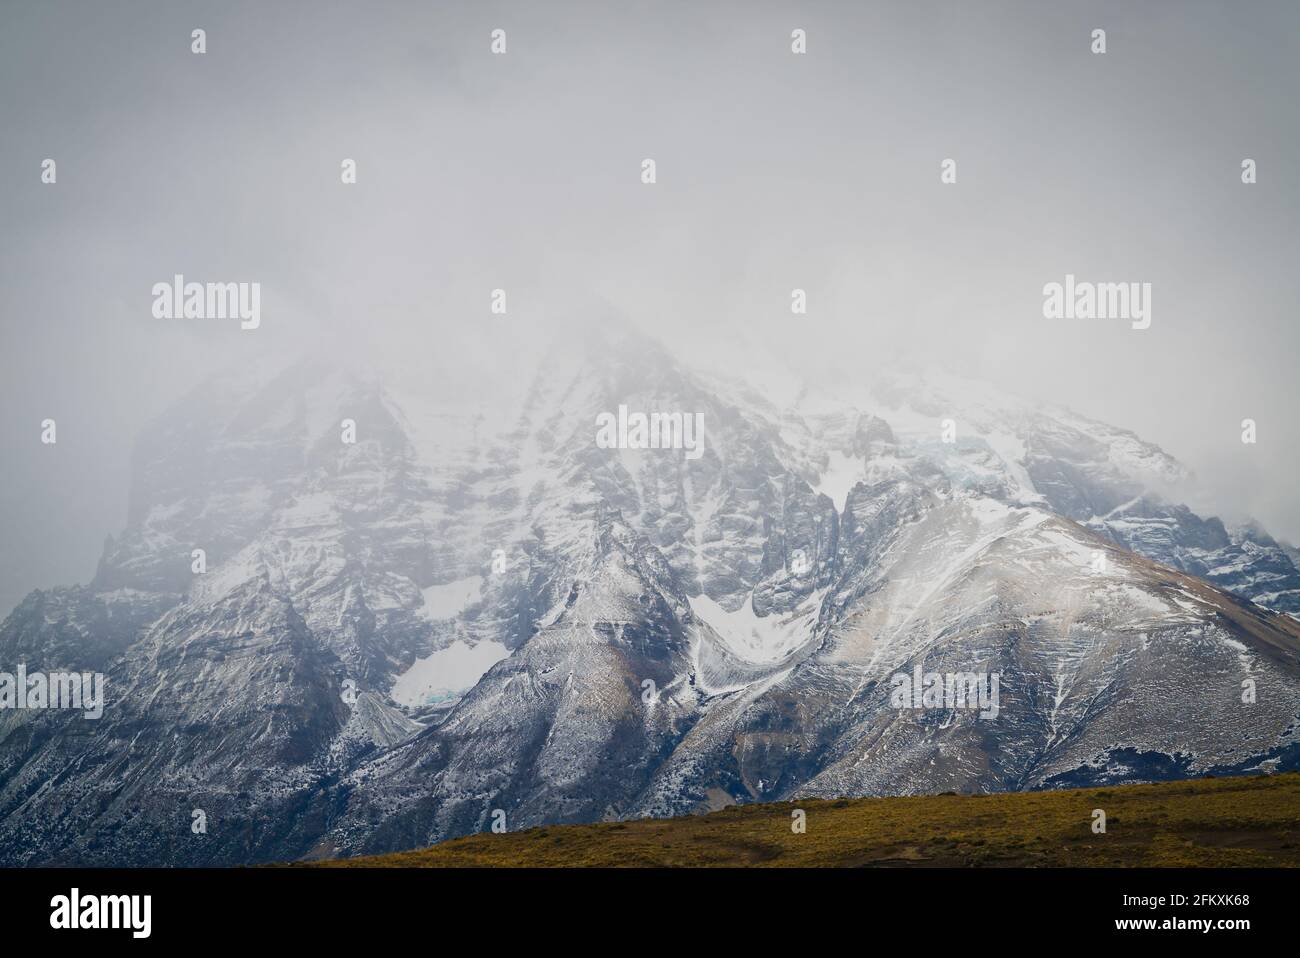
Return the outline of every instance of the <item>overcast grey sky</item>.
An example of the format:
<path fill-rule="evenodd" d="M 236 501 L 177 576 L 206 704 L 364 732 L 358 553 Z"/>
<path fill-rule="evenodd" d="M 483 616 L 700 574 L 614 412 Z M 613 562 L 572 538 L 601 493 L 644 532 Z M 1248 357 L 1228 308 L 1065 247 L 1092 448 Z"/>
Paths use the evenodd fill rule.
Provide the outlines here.
<path fill-rule="evenodd" d="M 105 536 L 124 524 L 131 444 L 144 422 L 218 366 L 317 348 L 395 354 L 446 369 L 460 350 L 514 347 L 516 363 L 598 299 L 701 365 L 778 366 L 796 375 L 837 380 L 921 356 L 1135 430 L 1189 464 L 1224 503 L 1299 541 L 1296 302 L 1300 300 L 1300 5 L 1294 2 L 982 3 L 541 2 L 368 3 L 0 2 L 0 320 L 3 324 L 0 615 L 32 588 L 89 580 Z M 194 279 L 261 282 L 262 328 L 152 318 L 150 287 L 178 272 Z M 1152 325 L 1043 319 L 1041 288 L 1064 277 L 1153 284 Z M 486 314 L 487 290 L 508 288 L 510 336 Z M 808 290 L 809 316 L 789 315 L 789 290 Z M 39 422 L 58 419 L 58 447 L 39 445 Z M 343 157 L 358 160 L 357 186 L 339 184 Z M 657 160 L 658 184 L 639 184 L 641 158 Z M 1258 420 L 1259 444 L 1241 445 L 1239 422 Z M 958 184 L 939 184 L 939 162 L 957 159 Z M 489 32 L 507 30 L 508 54 L 490 55 Z M 1258 161 L 1259 183 L 1240 183 L 1241 158 Z M 807 30 L 808 54 L 790 54 L 790 30 Z M 58 161 L 57 185 L 39 182 L 44 157 Z M 1107 54 L 1089 52 L 1092 29 L 1107 30 Z M 193 28 L 207 30 L 207 54 L 189 52 Z"/>

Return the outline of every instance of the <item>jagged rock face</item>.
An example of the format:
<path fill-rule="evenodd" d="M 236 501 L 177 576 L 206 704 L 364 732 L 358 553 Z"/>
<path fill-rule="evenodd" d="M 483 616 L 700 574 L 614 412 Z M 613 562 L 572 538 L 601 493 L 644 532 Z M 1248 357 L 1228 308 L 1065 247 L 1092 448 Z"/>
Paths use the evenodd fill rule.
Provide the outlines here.
<path fill-rule="evenodd" d="M 1087 524 L 1128 549 L 1219 585 L 1224 590 L 1275 610 L 1300 616 L 1300 575 L 1288 550 L 1259 528 L 1249 524 L 1228 530 L 1218 518 L 1201 519 L 1184 506 L 1172 505 L 1143 497 Z"/>
<path fill-rule="evenodd" d="M 54 711 L 0 711 L 0 861 L 7 863 L 225 864 L 408 848 L 491 826 L 499 810 L 507 827 L 686 812 L 727 803 L 820 795 L 1003 790 L 1296 766 L 1300 629 L 1290 615 L 1300 598 L 1293 550 L 1252 525 L 1230 530 L 1170 499 L 1169 487 L 1188 478 L 1176 461 L 1128 432 L 992 394 L 879 382 L 848 403 L 806 400 L 784 409 L 744 386 L 697 376 L 648 343 L 599 343 L 544 366 L 519 412 L 501 426 L 474 410 L 416 404 L 369 382 L 305 364 L 264 383 L 212 384 L 171 411 L 141 441 L 126 532 L 110 541 L 91 585 L 32 594 L 0 626 L 0 667 L 94 669 L 108 674 L 104 718 Z M 702 414 L 705 450 L 600 448 L 595 417 L 619 408 Z M 902 708 L 893 698 L 899 677 L 928 673 L 999 676 L 997 715 L 956 707 Z M 357 422 L 357 443 L 340 442 L 341 420 Z M 193 573 L 192 549 L 206 550 L 207 572 Z M 940 438 L 945 418 L 956 419 L 954 442 Z"/>

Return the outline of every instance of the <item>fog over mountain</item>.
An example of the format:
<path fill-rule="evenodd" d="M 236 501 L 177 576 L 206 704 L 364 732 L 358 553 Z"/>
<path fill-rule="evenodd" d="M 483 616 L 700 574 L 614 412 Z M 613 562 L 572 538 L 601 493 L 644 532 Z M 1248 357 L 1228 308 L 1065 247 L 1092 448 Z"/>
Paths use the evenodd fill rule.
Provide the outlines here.
<path fill-rule="evenodd" d="M 0 604 L 8 608 L 31 588 L 88 579 L 101 541 L 122 524 L 132 444 L 147 422 L 212 371 L 319 347 L 340 356 L 375 349 L 403 358 L 409 375 L 448 378 L 474 354 L 530 374 L 534 343 L 562 340 L 595 315 L 651 332 L 699 365 L 770 369 L 769 381 L 855 381 L 903 363 L 937 364 L 1131 428 L 1175 454 L 1206 481 L 1210 511 L 1256 516 L 1278 535 L 1300 541 L 1300 511 L 1291 492 L 1300 432 L 1295 410 L 1299 119 L 1292 107 L 1300 13 L 1290 2 L 1252 4 L 1247 12 L 1201 3 L 1093 4 L 1086 12 L 1042 4 L 666 4 L 617 10 L 593 3 L 302 4 L 54 3 L 0 9 L 0 202 L 11 225 L 0 239 L 0 307 L 5 337 L 0 434 L 7 452 Z M 179 272 L 201 281 L 260 281 L 264 300 L 261 328 L 151 317 L 149 288 Z M 1153 325 L 1137 332 L 1118 322 L 1044 320 L 1041 288 L 1064 277 L 1153 283 Z M 36 442 L 44 417 L 60 421 L 58 454 Z M 658 183 L 646 188 L 637 178 L 644 156 L 658 160 Z M 507 316 L 487 312 L 490 289 L 509 291 Z M 790 289 L 807 290 L 809 314 L 790 316 Z M 41 158 L 58 159 L 58 186 L 40 183 Z M 339 185 L 342 158 L 358 160 L 356 187 Z M 508 30 L 509 54 L 490 55 L 489 32 Z M 1239 182 L 1242 157 L 1259 162 L 1258 184 Z M 1239 443 L 1242 418 L 1259 422 L 1259 443 Z M 939 162 L 957 159 L 958 183 L 940 185 Z M 790 55 L 792 28 L 807 30 L 808 54 Z M 190 31 L 207 29 L 208 53 L 191 55 Z M 1106 55 L 1089 52 L 1094 27 L 1109 31 Z M 471 392 L 486 380 L 450 381 Z"/>

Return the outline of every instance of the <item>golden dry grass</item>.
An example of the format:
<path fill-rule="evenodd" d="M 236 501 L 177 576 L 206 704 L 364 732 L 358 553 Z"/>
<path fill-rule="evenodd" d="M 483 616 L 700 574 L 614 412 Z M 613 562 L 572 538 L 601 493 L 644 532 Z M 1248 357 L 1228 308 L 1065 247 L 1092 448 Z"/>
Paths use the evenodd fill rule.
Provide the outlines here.
<path fill-rule="evenodd" d="M 1300 866 L 1300 773 L 1271 776 L 1208 779 L 1090 789 L 969 796 L 946 795 L 873 799 L 814 800 L 733 807 L 706 815 L 661 820 L 541 827 L 508 834 L 476 834 L 417 851 L 310 864 L 325 867 L 437 867 L 998 866 L 1230 866 Z M 1106 834 L 1092 832 L 1092 811 L 1098 807 L 1106 811 Z M 807 833 L 792 832 L 792 810 L 806 811 Z"/>

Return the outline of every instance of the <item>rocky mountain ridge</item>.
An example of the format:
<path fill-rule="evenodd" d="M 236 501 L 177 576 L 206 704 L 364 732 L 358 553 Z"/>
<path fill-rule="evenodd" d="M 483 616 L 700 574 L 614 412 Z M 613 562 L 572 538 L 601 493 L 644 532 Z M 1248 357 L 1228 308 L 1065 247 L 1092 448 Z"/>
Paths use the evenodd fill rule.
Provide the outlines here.
<path fill-rule="evenodd" d="M 31 669 L 103 669 L 110 697 L 102 720 L 57 711 L 0 711 L 0 860 L 7 864 L 226 864 L 399 850 L 490 827 L 677 814 L 724 804 L 815 796 L 1014 790 L 1296 767 L 1300 689 L 1300 577 L 1288 548 L 1254 526 L 1229 529 L 1168 497 L 1187 470 L 1129 432 L 983 390 L 876 381 L 853 403 L 812 398 L 782 408 L 748 386 L 694 374 L 657 346 L 637 340 L 570 349 L 543 365 L 516 415 L 495 418 L 466 406 L 395 396 L 381 381 L 301 364 L 268 381 L 211 383 L 167 413 L 139 444 L 127 529 L 108 543 L 92 584 L 33 593 L 0 625 L 0 657 Z M 692 461 L 679 449 L 602 449 L 594 440 L 594 417 L 618 409 L 703 414 L 705 453 Z M 892 678 L 917 671 L 1000 676 L 998 717 L 960 708 L 901 709 L 891 704 Z M 341 441 L 343 420 L 355 423 L 357 442 Z"/>

